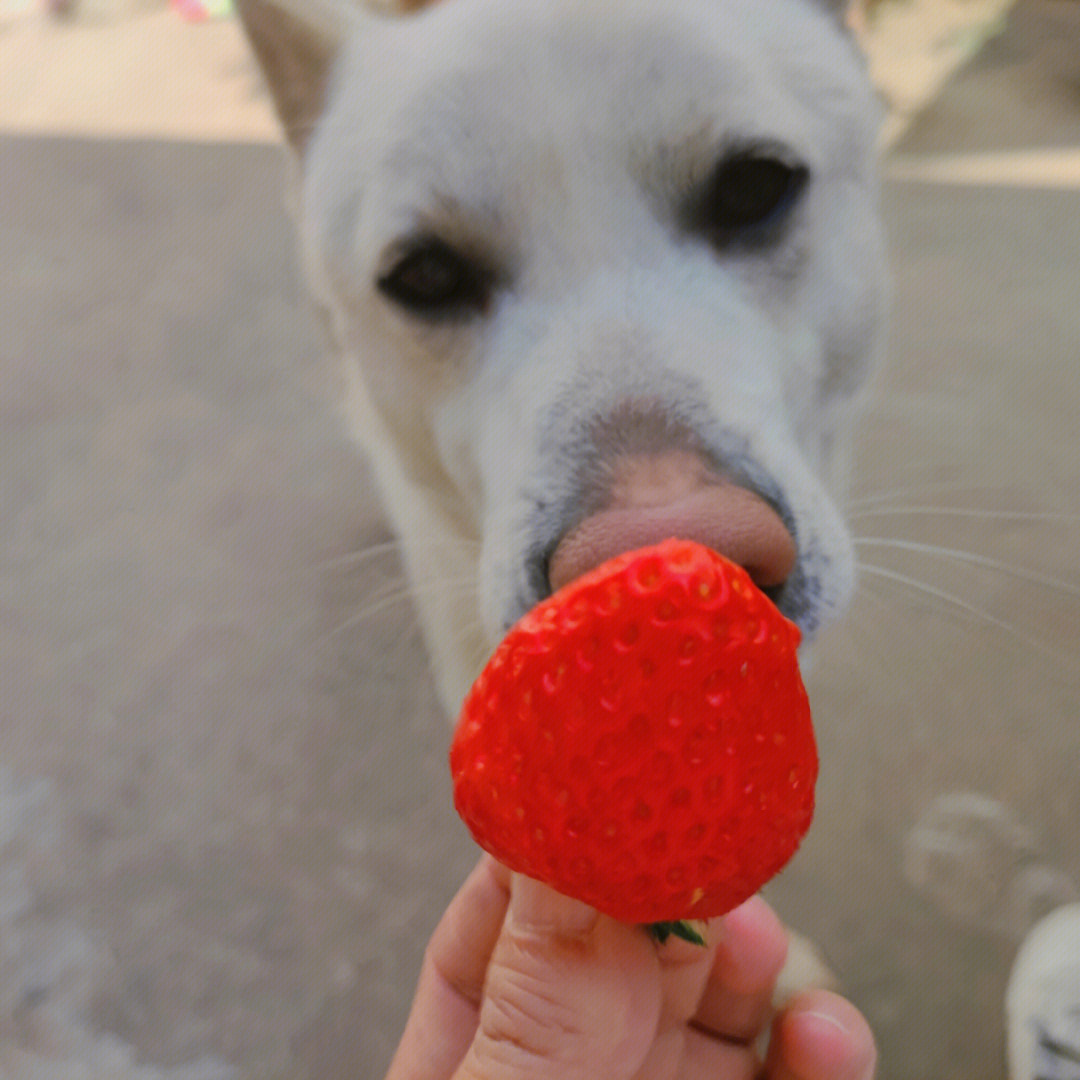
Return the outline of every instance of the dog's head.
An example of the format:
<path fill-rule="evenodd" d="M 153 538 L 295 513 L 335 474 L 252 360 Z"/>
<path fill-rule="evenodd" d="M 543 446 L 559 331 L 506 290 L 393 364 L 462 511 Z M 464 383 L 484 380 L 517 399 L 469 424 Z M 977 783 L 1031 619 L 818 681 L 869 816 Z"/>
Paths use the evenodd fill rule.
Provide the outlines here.
<path fill-rule="evenodd" d="M 678 534 L 702 540 L 743 563 L 809 636 L 844 607 L 855 574 L 848 535 L 837 511 L 851 411 L 879 347 L 885 293 L 874 158 L 877 109 L 860 60 L 830 6 L 811 0 L 446 0 L 404 19 L 293 4 L 303 21 L 281 9 L 289 0 L 242 0 L 241 9 L 267 72 L 301 168 L 301 223 L 315 287 L 329 308 L 353 378 L 352 410 L 412 571 L 444 702 L 453 712 L 480 664 L 511 623 L 552 588 L 619 550 Z"/>

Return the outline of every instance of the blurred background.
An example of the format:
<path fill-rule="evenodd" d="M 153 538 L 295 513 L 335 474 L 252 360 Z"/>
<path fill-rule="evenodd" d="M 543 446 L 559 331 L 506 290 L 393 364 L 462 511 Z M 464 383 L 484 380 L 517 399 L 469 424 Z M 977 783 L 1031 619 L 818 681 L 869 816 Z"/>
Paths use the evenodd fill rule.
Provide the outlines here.
<path fill-rule="evenodd" d="M 366 472 L 343 433 L 335 367 L 303 288 L 284 200 L 286 169 L 267 101 L 226 0 L 0 0 L 0 1079 L 380 1080 L 401 1029 L 427 935 L 476 854 L 450 807 L 446 722 L 437 709 L 396 555 Z M 884 1080 L 993 1080 L 1003 1075 L 1003 991 L 1018 944 L 1041 914 L 1077 897 L 1080 869 L 1080 1 L 1070 0 L 881 0 L 852 14 L 886 105 L 884 206 L 894 255 L 895 313 L 889 360 L 862 433 L 851 505 L 863 577 L 852 617 L 824 643 L 810 685 L 824 759 L 818 819 L 804 850 L 768 894 L 786 917 L 816 941 L 879 1035 Z"/>

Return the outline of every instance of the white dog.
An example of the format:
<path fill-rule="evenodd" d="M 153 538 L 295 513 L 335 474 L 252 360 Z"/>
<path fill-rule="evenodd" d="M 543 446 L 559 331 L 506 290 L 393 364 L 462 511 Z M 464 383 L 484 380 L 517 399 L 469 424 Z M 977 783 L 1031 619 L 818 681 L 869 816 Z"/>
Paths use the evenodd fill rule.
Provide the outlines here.
<path fill-rule="evenodd" d="M 301 228 L 315 290 L 330 312 L 352 385 L 350 409 L 415 580 L 417 602 L 443 703 L 452 716 L 482 663 L 511 623 L 552 588 L 616 551 L 677 534 L 703 540 L 747 566 L 809 637 L 843 609 L 854 581 L 851 546 L 834 501 L 841 487 L 853 405 L 878 350 L 885 292 L 874 155 L 877 109 L 860 60 L 835 11 L 814 0 L 449 0 L 399 18 L 293 1 L 248 0 L 240 5 L 301 167 Z"/>
<path fill-rule="evenodd" d="M 850 539 L 837 510 L 853 411 L 879 348 L 886 294 L 875 168 L 876 103 L 838 8 L 821 0 L 445 0 L 409 16 L 388 17 L 306 0 L 243 0 L 239 5 L 300 166 L 300 228 L 315 289 L 327 310 L 352 383 L 350 409 L 405 554 L 442 701 L 452 717 L 477 671 L 511 623 L 552 589 L 616 552 L 675 534 L 701 540 L 744 564 L 809 638 L 846 606 L 854 576 Z"/>

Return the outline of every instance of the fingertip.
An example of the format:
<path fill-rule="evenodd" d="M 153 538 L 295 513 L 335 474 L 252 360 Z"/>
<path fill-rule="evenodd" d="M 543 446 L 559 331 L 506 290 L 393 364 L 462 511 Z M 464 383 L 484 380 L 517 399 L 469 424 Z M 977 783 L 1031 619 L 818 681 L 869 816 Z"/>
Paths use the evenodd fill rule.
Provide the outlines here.
<path fill-rule="evenodd" d="M 772 988 L 787 958 L 789 940 L 786 928 L 767 902 L 759 896 L 754 896 L 723 917 L 716 964 L 722 968 L 721 976 L 725 985 L 733 991 L 749 994 Z"/>
<path fill-rule="evenodd" d="M 427 959 L 441 979 L 463 998 L 474 1003 L 479 1001 L 487 966 L 505 916 L 509 899 L 508 888 L 499 881 L 498 864 L 486 855 L 474 868 L 448 907 L 434 931 L 427 948 Z"/>
<path fill-rule="evenodd" d="M 573 938 L 584 937 L 594 929 L 599 919 L 598 912 L 586 903 L 567 897 L 548 886 L 524 875 L 515 873 L 511 877 L 509 912 L 512 923 L 519 932 Z"/>
<path fill-rule="evenodd" d="M 512 875 L 510 870 L 491 855 L 485 852 L 480 859 L 480 866 L 509 897 Z"/>
<path fill-rule="evenodd" d="M 845 999 L 828 991 L 814 990 L 798 996 L 791 1002 L 776 1026 L 770 1053 L 771 1067 L 767 1074 L 776 1080 L 872 1080 L 876 1069 L 877 1055 L 876 1044 L 868 1023 L 856 1007 Z"/>
<path fill-rule="evenodd" d="M 703 1028 L 724 1038 L 736 1041 L 750 1041 L 757 1037 L 768 1020 L 777 979 L 787 956 L 788 936 L 782 923 L 764 900 L 754 897 L 723 917 L 716 929 L 716 947 L 708 980 L 698 1008 L 697 1020 Z"/>
<path fill-rule="evenodd" d="M 508 890 L 499 883 L 496 863 L 485 858 L 479 861 L 445 911 L 429 941 L 412 1010 L 388 1076 L 388 1080 L 407 1080 L 418 1076 L 449 1077 L 461 1062 L 475 1033 L 488 964 L 503 923 L 508 902 Z"/>

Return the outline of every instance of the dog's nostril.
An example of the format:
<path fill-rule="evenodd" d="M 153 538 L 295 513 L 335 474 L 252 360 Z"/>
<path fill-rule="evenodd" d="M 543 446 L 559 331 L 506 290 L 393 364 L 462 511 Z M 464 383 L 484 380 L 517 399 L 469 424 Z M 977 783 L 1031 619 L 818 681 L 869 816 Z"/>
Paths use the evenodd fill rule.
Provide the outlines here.
<path fill-rule="evenodd" d="M 763 594 L 775 605 L 779 607 L 781 603 L 781 596 L 783 592 L 784 583 L 772 586 L 759 586 Z"/>
<path fill-rule="evenodd" d="M 727 480 L 701 485 L 668 501 L 637 505 L 614 504 L 588 516 L 561 537 L 547 564 L 550 587 L 557 589 L 621 552 L 661 541 L 673 536 L 702 543 L 744 567 L 758 586 L 774 596 L 793 572 L 797 557 L 796 542 L 776 510 L 762 497 Z"/>

